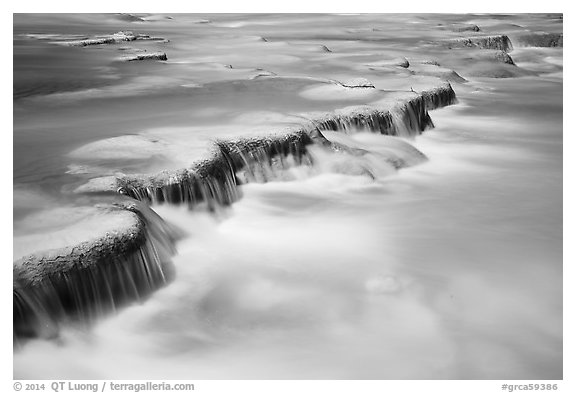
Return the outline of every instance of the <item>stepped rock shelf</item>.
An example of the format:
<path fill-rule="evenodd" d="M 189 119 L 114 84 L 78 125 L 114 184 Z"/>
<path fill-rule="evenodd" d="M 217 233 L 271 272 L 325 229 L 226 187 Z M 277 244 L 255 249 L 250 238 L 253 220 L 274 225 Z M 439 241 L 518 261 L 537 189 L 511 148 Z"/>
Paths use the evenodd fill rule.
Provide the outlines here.
<path fill-rule="evenodd" d="M 14 284 L 14 336 L 31 336 L 50 337 L 56 334 L 59 321 L 65 319 L 75 319 L 89 321 L 127 302 L 142 299 L 171 280 L 173 273 L 169 257 L 175 252 L 174 243 L 179 234 L 145 205 L 132 202 L 124 202 L 115 204 L 99 205 L 87 212 L 97 214 L 93 217 L 84 217 L 67 228 L 80 232 L 85 228 L 101 227 L 86 240 L 58 248 L 40 251 L 22 257 L 14 262 L 13 276 Z"/>
<path fill-rule="evenodd" d="M 339 94 L 353 101 L 359 97 L 370 104 L 344 106 L 337 104 L 318 112 L 290 112 L 290 124 L 235 137 L 211 138 L 206 151 L 185 165 L 151 173 L 99 173 L 73 189 L 74 196 L 114 201 L 79 210 L 79 222 L 65 224 L 61 232 L 75 232 L 74 236 L 65 236 L 45 249 L 36 249 L 45 243 L 37 233 L 18 240 L 27 252 L 16 253 L 13 268 L 14 337 L 52 337 L 57 335 L 61 322 L 89 322 L 125 304 L 143 299 L 169 282 L 174 276 L 171 260 L 180 232 L 165 222 L 148 206 L 162 203 L 187 205 L 190 209 L 204 203 L 211 209 L 232 204 L 243 196 L 240 185 L 247 182 L 275 180 L 269 168 L 311 165 L 313 158 L 309 151 L 315 147 L 336 154 L 363 156 L 368 152 L 331 139 L 329 133 L 371 132 L 393 137 L 413 138 L 434 125 L 428 111 L 458 103 L 451 83 L 469 83 L 468 76 L 508 78 L 533 74 L 517 66 L 510 53 L 516 48 L 562 48 L 563 33 L 517 31 L 512 29 L 497 34 L 473 23 L 439 24 L 448 35 L 423 42 L 439 58 L 421 58 L 405 55 L 394 49 L 388 59 L 372 53 L 358 59 L 338 51 L 339 41 L 354 39 L 354 34 L 369 33 L 364 42 L 379 41 L 379 29 L 350 29 L 344 38 L 341 33 L 316 37 L 330 39 L 330 44 L 282 42 L 281 32 L 266 38 L 256 35 L 241 40 L 233 35 L 226 37 L 247 50 L 263 44 L 274 51 L 267 60 L 274 66 L 296 60 L 282 50 L 316 54 L 315 60 L 327 58 L 353 62 L 353 70 L 363 72 L 362 77 L 338 80 L 309 75 L 289 77 L 284 73 L 235 63 L 209 56 L 198 62 L 178 53 L 173 57 L 169 39 L 125 30 L 106 35 L 37 33 L 21 34 L 28 39 L 44 41 L 71 50 L 77 55 L 96 50 L 105 53 L 112 53 L 122 68 L 189 66 L 200 75 L 201 83 L 182 77 L 175 82 L 165 77 L 158 78 L 159 88 L 148 91 L 152 96 L 166 87 L 177 91 L 197 89 L 224 89 L 222 81 L 241 81 L 232 90 L 267 82 L 305 87 L 298 98 L 322 101 L 337 100 Z M 90 99 L 99 94 L 116 98 L 146 89 L 148 80 L 140 76 L 133 85 L 87 90 L 77 96 L 63 92 L 59 98 Z M 138 151 L 123 159 L 140 159 L 159 154 L 170 143 L 140 136 L 125 139 Z M 426 156 L 399 138 L 395 143 L 401 149 L 411 149 L 412 159 L 392 154 L 380 157 L 395 169 L 404 168 L 426 160 Z M 114 145 L 121 136 L 95 142 L 87 146 L 116 159 Z M 138 24 L 153 20 L 123 13 L 116 18 Z M 71 157 L 80 159 L 92 150 L 85 147 L 72 152 Z M 389 82 L 399 80 L 398 86 L 384 91 L 382 80 Z M 95 233 L 83 232 L 82 227 L 96 227 Z M 414 88 L 405 79 L 415 80 Z M 210 25 L 210 21 L 195 22 Z"/>
<path fill-rule="evenodd" d="M 116 205 L 98 206 L 103 221 L 109 220 L 117 227 L 103 228 L 101 235 L 59 248 L 39 251 L 22 257 L 14 263 L 14 334 L 21 337 L 34 336 L 46 337 L 56 334 L 59 321 L 77 318 L 88 321 L 125 303 L 141 299 L 167 283 L 171 278 L 170 255 L 175 252 L 174 244 L 178 234 L 149 208 L 141 203 L 124 202 Z M 258 165 L 269 165 L 272 159 L 291 157 L 298 165 L 307 160 L 307 146 L 319 145 L 337 152 L 351 150 L 325 138 L 321 131 L 345 131 L 352 128 L 395 136 L 415 136 L 434 125 L 427 111 L 456 103 L 456 94 L 449 83 L 418 93 L 401 93 L 374 106 L 349 107 L 311 119 L 299 128 L 278 131 L 275 135 L 216 142 L 208 158 L 197 162 L 190 168 L 148 176 L 132 176 L 97 178 L 78 188 L 76 193 L 118 193 L 139 201 L 150 203 L 196 204 L 206 201 L 210 206 L 231 204 L 240 197 L 238 172 Z M 394 167 L 408 166 L 406 162 L 394 161 Z"/>
<path fill-rule="evenodd" d="M 306 146 L 315 143 L 337 150 L 338 146 L 332 143 L 325 138 L 321 131 L 345 131 L 352 128 L 395 136 L 414 136 L 434 125 L 427 111 L 456 103 L 456 96 L 450 84 L 417 93 L 403 93 L 379 105 L 344 108 L 335 112 L 316 117 L 300 128 L 280 131 L 273 135 L 228 141 L 220 141 L 216 143 L 209 157 L 194 164 L 192 168 L 185 168 L 172 172 L 165 172 L 150 176 L 132 176 L 97 178 L 78 188 L 76 192 L 104 193 L 109 192 L 118 192 L 136 199 L 156 203 L 162 202 L 195 204 L 204 201 L 209 203 L 230 204 L 239 198 L 238 183 L 235 175 L 238 171 L 255 164 L 262 164 L 277 156 L 282 157 L 293 156 L 299 163 L 306 155 Z"/>

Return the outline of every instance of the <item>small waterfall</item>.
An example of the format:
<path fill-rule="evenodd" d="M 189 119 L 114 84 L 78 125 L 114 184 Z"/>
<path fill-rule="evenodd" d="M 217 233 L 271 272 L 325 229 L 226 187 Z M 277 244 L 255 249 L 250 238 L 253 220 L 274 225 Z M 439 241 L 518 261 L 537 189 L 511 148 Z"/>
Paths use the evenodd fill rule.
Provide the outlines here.
<path fill-rule="evenodd" d="M 127 56 L 122 58 L 122 60 L 127 61 L 139 61 L 150 60 L 167 61 L 168 59 L 166 53 L 162 52 L 158 52 L 156 53 L 151 53 L 139 54 Z"/>
<path fill-rule="evenodd" d="M 337 152 L 343 150 L 341 145 L 332 143 L 323 136 L 322 131 L 335 131 L 347 133 L 362 131 L 394 136 L 413 137 L 434 126 L 428 111 L 456 103 L 456 96 L 451 84 L 447 83 L 439 87 L 417 93 L 408 93 L 407 97 L 392 105 L 376 103 L 372 106 L 361 106 L 349 107 L 311 120 L 303 126 L 284 129 L 283 132 L 268 136 L 217 141 L 208 158 L 196 162 L 191 168 L 162 172 L 153 176 L 133 175 L 119 177 L 94 179 L 78 192 L 105 193 L 114 190 L 119 193 L 140 201 L 155 204 L 161 203 L 186 204 L 191 208 L 205 202 L 212 211 L 222 205 L 229 205 L 241 198 L 241 190 L 238 185 L 247 181 L 265 182 L 277 178 L 278 169 L 286 169 L 292 166 L 313 163 L 306 147 L 313 144 L 321 146 Z"/>
<path fill-rule="evenodd" d="M 192 168 L 171 172 L 163 172 L 152 177 L 128 176 L 117 179 L 118 192 L 138 200 L 153 203 L 187 204 L 192 207 L 203 202 L 207 203 L 209 209 L 213 210 L 219 205 L 228 205 L 241 198 L 241 191 L 238 185 L 247 181 L 265 182 L 274 179 L 277 169 L 285 169 L 291 166 L 312 163 L 306 147 L 314 142 L 337 151 L 322 135 L 322 130 L 339 131 L 352 129 L 398 136 L 408 136 L 417 134 L 433 124 L 426 110 L 424 98 L 419 96 L 385 112 L 369 107 L 343 115 L 335 115 L 325 118 L 321 121 L 313 121 L 309 127 L 292 130 L 288 130 L 285 134 L 267 137 L 250 138 L 228 141 L 217 141 L 211 157 L 196 163 Z"/>
<path fill-rule="evenodd" d="M 222 205 L 228 205 L 240 197 L 234 172 L 221 152 L 215 151 L 211 158 L 197 162 L 192 168 L 179 170 L 174 172 L 162 172 L 154 176 L 128 176 L 117 179 L 119 193 L 141 201 L 156 204 L 160 203 L 185 204 L 192 206 L 205 201 L 212 207 L 214 203 Z"/>
<path fill-rule="evenodd" d="M 348 133 L 353 131 L 375 132 L 387 135 L 394 135 L 395 129 L 392 114 L 388 111 L 380 111 L 374 108 L 368 107 L 355 107 L 345 114 L 338 114 L 319 120 L 313 120 L 315 127 L 318 131 L 340 131 Z"/>
<path fill-rule="evenodd" d="M 170 173 L 166 172 L 149 178 L 135 177 L 126 177 L 118 179 L 119 187 L 118 192 L 136 199 L 153 203 L 187 204 L 191 207 L 205 201 L 212 210 L 217 205 L 229 205 L 240 198 L 240 188 L 237 187 L 240 182 L 236 173 L 244 169 L 248 174 L 248 178 L 256 178 L 256 171 L 263 173 L 266 169 L 272 170 L 273 159 L 279 158 L 281 166 L 284 166 L 283 158 L 292 157 L 296 164 L 301 164 L 307 157 L 306 146 L 313 143 L 313 138 L 302 130 L 275 136 L 229 141 L 218 141 L 210 158 L 197 162 L 192 168 Z"/>
<path fill-rule="evenodd" d="M 297 130 L 277 137 L 246 139 L 242 139 L 234 141 L 218 141 L 217 145 L 226 158 L 230 166 L 237 175 L 237 179 L 242 183 L 247 181 L 256 182 L 266 182 L 277 178 L 277 173 L 292 166 L 307 164 L 311 164 L 311 160 L 306 147 L 313 143 L 312 137 L 302 130 Z M 241 170 L 244 181 L 238 179 Z"/>
<path fill-rule="evenodd" d="M 175 253 L 174 242 L 178 236 L 177 232 L 167 224 L 146 205 L 134 201 L 105 207 L 112 214 L 124 214 L 127 218 L 127 228 L 115 228 L 100 238 L 61 249 L 50 250 L 24 257 L 14 263 L 13 274 L 13 326 L 15 338 L 36 337 L 50 338 L 57 335 L 59 324 L 63 321 L 89 323 L 127 303 L 144 299 L 153 292 L 172 280 L 174 275 L 170 257 Z"/>
<path fill-rule="evenodd" d="M 313 120 L 315 127 L 318 131 L 341 131 L 347 133 L 362 131 L 367 132 L 379 133 L 384 135 L 412 137 L 418 135 L 428 128 L 435 127 L 427 111 L 455 103 L 455 94 L 451 86 L 448 84 L 442 87 L 423 92 L 414 97 L 396 104 L 390 110 L 381 110 L 371 106 L 351 107 L 337 114 L 328 116 L 319 120 Z"/>
<path fill-rule="evenodd" d="M 455 93 L 449 82 L 444 85 L 430 90 L 423 91 L 419 94 L 423 97 L 426 106 L 426 110 L 432 110 L 455 104 L 457 103 L 457 98 Z"/>
<path fill-rule="evenodd" d="M 433 128 L 434 125 L 428 113 L 425 99 L 422 95 L 418 95 L 404 103 L 397 104 L 391 111 L 394 121 L 394 126 L 395 132 L 391 135 L 402 136 L 406 136 L 410 137 L 418 135 L 428 128 Z"/>

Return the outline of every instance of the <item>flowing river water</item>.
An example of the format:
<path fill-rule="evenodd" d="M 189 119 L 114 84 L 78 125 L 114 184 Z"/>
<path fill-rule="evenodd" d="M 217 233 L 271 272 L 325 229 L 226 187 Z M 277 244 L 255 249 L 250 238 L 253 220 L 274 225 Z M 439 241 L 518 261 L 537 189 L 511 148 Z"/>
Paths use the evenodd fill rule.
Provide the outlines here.
<path fill-rule="evenodd" d="M 429 111 L 435 128 L 389 136 L 352 126 L 321 131 L 329 141 L 363 154 L 349 154 L 311 145 L 303 162 L 288 155 L 284 161 L 244 174 L 239 196 L 231 205 L 216 206 L 152 203 L 151 208 L 179 233 L 173 262 L 174 278 L 161 289 L 88 323 L 61 323 L 56 334 L 15 342 L 14 377 L 20 379 L 140 379 L 562 379 L 562 127 L 563 49 L 522 37 L 528 33 L 562 33 L 562 18 L 558 15 L 377 15 L 224 15 L 16 15 L 14 19 L 14 258 L 80 241 L 114 222 L 93 217 L 93 206 L 118 197 L 77 190 L 91 180 L 122 174 L 151 174 L 184 168 L 207 154 L 211 141 L 266 134 L 345 107 L 394 101 L 396 97 L 451 83 L 458 102 Z M 452 43 L 455 38 L 508 34 L 514 65 L 492 59 L 499 50 Z M 68 46 L 61 43 L 129 30 L 155 38 L 99 45 Z M 125 61 L 121 56 L 165 52 L 168 60 Z"/>

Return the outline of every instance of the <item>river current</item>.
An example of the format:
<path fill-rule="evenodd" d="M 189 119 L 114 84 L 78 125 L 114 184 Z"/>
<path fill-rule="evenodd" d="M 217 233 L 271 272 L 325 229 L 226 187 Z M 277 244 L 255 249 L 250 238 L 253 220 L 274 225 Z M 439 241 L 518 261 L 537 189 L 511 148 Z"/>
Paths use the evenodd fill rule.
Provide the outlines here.
<path fill-rule="evenodd" d="M 89 324 L 63 324 L 55 337 L 30 339 L 14 347 L 14 378 L 28 379 L 562 379 L 562 267 L 563 47 L 546 47 L 522 37 L 528 33 L 562 33 L 562 18 L 558 15 L 359 14 L 355 15 L 288 14 L 228 15 L 14 15 L 14 259 L 62 243 L 78 241 L 105 222 L 73 232 L 65 228 L 110 196 L 74 191 L 92 179 L 119 174 L 152 174 L 186 167 L 205 154 L 211 141 L 254 135 L 347 107 L 393 100 L 396 93 L 409 94 L 450 82 L 458 103 L 428 111 L 435 127 L 411 135 L 389 136 L 353 128 L 322 131 L 327 140 L 365 152 L 362 156 L 333 152 L 312 144 L 307 162 L 289 161 L 265 174 L 248 174 L 237 202 L 214 209 L 171 204 L 151 204 L 153 211 L 183 234 L 176 244 L 173 281 L 144 299 L 121 308 Z M 508 34 L 514 65 L 492 59 L 500 50 L 452 44 L 452 39 Z M 130 30 L 156 39 L 71 47 L 61 43 Z M 125 61 L 124 55 L 165 52 L 168 60 Z M 406 164 L 399 168 L 391 163 L 391 155 Z"/>

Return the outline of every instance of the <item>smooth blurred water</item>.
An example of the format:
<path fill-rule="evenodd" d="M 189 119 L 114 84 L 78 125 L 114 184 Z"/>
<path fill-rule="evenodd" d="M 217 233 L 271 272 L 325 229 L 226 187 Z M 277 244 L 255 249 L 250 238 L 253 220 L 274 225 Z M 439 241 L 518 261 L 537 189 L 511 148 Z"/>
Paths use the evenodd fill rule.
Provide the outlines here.
<path fill-rule="evenodd" d="M 217 213 L 177 206 L 153 206 L 160 216 L 187 232 L 175 256 L 176 280 L 142 304 L 131 306 L 87 329 L 66 328 L 56 341 L 30 341 L 14 353 L 14 378 L 211 379 L 562 379 L 562 48 L 521 48 L 510 53 L 525 76 L 505 79 L 467 76 L 465 63 L 429 42 L 458 35 L 437 25 L 450 22 L 470 22 L 499 33 L 513 23 L 532 30 L 554 30 L 558 22 L 553 16 L 399 15 L 174 15 L 174 19 L 127 24 L 109 16 L 95 16 L 85 25 L 86 16 L 67 16 L 72 21 L 64 32 L 53 16 L 15 16 L 14 166 L 15 236 L 35 228 L 26 215 L 58 206 L 85 205 L 93 201 L 66 191 L 111 169 L 133 173 L 177 166 L 181 156 L 161 153 L 150 159 L 87 159 L 79 164 L 93 168 L 85 173 L 66 173 L 79 160 L 68 153 L 90 142 L 121 135 L 153 135 L 177 147 L 179 139 L 199 150 L 213 135 L 250 133 L 253 127 L 293 120 L 294 114 L 330 110 L 377 100 L 379 92 L 346 96 L 301 94 L 320 82 L 310 79 L 250 79 L 259 67 L 283 76 L 334 79 L 366 77 L 382 90 L 403 90 L 439 79 L 407 73 L 406 69 L 369 70 L 361 65 L 386 58 L 435 59 L 452 66 L 468 83 L 452 83 L 460 104 L 430 112 L 436 127 L 408 142 L 429 157 L 427 162 L 398 171 L 374 158 L 346 158 L 313 148 L 314 166 L 289 168 L 284 181 L 243 185 L 243 199 Z M 109 62 L 116 48 L 53 48 L 51 44 L 19 38 L 18 34 L 44 32 L 74 34 L 110 33 L 126 28 L 170 38 L 169 44 L 145 43 L 168 53 L 168 63 L 132 64 Z M 375 157 L 389 149 L 384 136 L 362 133 L 334 137 L 346 144 L 368 150 Z M 60 64 L 91 74 L 81 85 L 61 74 Z M 40 74 L 24 59 L 27 53 L 53 59 Z M 375 179 L 355 170 L 358 166 L 368 167 Z M 182 86 L 193 83 L 206 83 L 202 89 Z M 213 23 L 192 23 L 200 19 L 210 19 Z M 29 71 L 38 82 L 23 76 Z M 317 49 L 325 44 L 332 52 Z M 232 64 L 232 69 L 213 64 Z"/>

